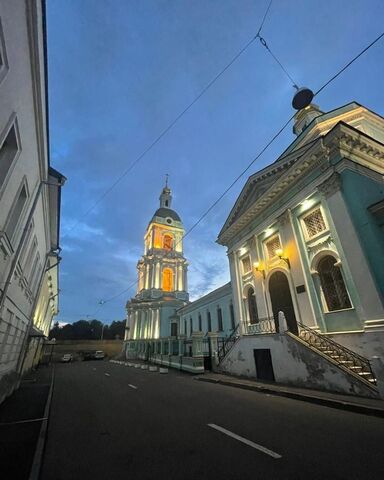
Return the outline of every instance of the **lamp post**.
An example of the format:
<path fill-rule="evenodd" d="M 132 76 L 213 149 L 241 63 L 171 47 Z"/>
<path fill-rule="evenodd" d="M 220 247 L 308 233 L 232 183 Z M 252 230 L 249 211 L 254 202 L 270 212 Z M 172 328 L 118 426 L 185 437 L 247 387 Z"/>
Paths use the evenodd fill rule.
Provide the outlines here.
<path fill-rule="evenodd" d="M 101 336 L 100 340 L 103 340 L 103 337 L 104 329 L 106 325 L 107 324 L 103 324 L 102 329 Z"/>

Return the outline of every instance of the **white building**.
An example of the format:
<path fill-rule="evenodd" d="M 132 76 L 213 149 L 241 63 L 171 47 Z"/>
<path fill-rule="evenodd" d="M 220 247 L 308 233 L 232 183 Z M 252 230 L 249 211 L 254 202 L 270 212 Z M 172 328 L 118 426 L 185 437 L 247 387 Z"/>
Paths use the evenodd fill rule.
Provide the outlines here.
<path fill-rule="evenodd" d="M 42 339 L 48 335 L 52 318 L 58 311 L 58 274 L 60 191 L 65 178 L 49 165 L 45 15 L 43 0 L 0 0 L 0 402 L 14 390 L 22 373 L 38 361 Z"/>
<path fill-rule="evenodd" d="M 255 378 L 342 392 L 373 396 L 377 395 L 376 374 L 380 369 L 375 355 L 384 358 L 384 194 L 384 118 L 357 103 L 353 102 L 324 114 L 313 104 L 296 114 L 294 129 L 297 138 L 274 163 L 251 176 L 246 183 L 219 235 L 218 242 L 228 248 L 235 315 L 239 322 L 240 335 L 220 364 L 222 370 Z"/>

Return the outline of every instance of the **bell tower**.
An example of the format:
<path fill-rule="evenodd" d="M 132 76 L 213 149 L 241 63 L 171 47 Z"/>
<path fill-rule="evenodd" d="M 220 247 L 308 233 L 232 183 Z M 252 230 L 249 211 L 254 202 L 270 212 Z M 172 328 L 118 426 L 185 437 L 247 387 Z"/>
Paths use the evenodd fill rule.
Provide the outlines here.
<path fill-rule="evenodd" d="M 168 185 L 168 174 L 165 185 L 162 190 L 159 198 L 160 204 L 149 223 L 144 236 L 144 254 L 137 263 L 138 277 L 138 284 L 136 296 L 127 303 L 128 319 L 131 339 L 150 338 L 158 338 L 171 335 L 170 330 L 170 317 L 174 318 L 177 309 L 185 305 L 189 300 L 187 281 L 187 270 L 188 264 L 183 254 L 183 238 L 185 231 L 179 215 L 171 208 L 172 202 L 172 192 Z"/>

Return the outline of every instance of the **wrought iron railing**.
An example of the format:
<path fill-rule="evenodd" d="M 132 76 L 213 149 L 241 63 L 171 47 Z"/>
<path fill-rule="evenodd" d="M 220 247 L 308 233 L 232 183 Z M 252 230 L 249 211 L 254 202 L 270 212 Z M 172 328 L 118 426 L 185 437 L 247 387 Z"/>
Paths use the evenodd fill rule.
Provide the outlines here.
<path fill-rule="evenodd" d="M 237 341 L 240 335 L 239 334 L 239 324 L 237 324 L 237 325 L 232 331 L 230 335 L 226 338 L 218 338 L 218 353 L 217 351 L 219 363 L 220 362 L 221 362 Z"/>
<path fill-rule="evenodd" d="M 371 367 L 369 360 L 362 356 L 338 343 L 326 336 L 317 332 L 310 328 L 298 322 L 300 329 L 299 337 L 308 344 L 333 360 L 338 364 L 348 369 L 370 384 L 376 385 L 376 379 Z"/>
<path fill-rule="evenodd" d="M 248 335 L 264 334 L 271 333 L 276 333 L 275 321 L 273 317 L 265 317 L 263 318 L 259 318 L 257 323 L 249 324 L 245 323 L 244 328 L 244 333 Z"/>

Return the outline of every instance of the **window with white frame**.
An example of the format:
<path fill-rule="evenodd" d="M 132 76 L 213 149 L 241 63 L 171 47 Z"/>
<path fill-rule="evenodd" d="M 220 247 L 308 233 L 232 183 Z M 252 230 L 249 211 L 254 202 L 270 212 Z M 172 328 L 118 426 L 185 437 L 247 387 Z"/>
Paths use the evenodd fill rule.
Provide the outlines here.
<path fill-rule="evenodd" d="M 16 122 L 14 121 L 3 136 L 0 137 L 0 190 L 3 185 L 10 171 L 14 161 L 16 158 L 19 151 L 19 146 L 16 128 Z"/>
<path fill-rule="evenodd" d="M 251 261 L 249 255 L 247 255 L 241 259 L 242 269 L 243 275 L 249 273 L 251 270 Z"/>
<path fill-rule="evenodd" d="M 279 235 L 276 235 L 271 238 L 265 242 L 265 246 L 267 253 L 269 259 L 273 259 L 277 256 L 276 251 L 282 248 L 280 240 Z"/>
<path fill-rule="evenodd" d="M 352 308 L 351 303 L 341 271 L 340 267 L 337 263 L 336 258 L 330 255 L 327 255 L 318 262 L 317 269 L 319 276 L 321 286 L 324 296 L 328 311 L 334 311 Z"/>
<path fill-rule="evenodd" d="M 18 194 L 16 201 L 15 201 L 6 224 L 5 231 L 7 235 L 10 241 L 14 235 L 17 226 L 19 222 L 27 200 L 28 196 L 26 185 L 24 184 L 21 188 Z"/>
<path fill-rule="evenodd" d="M 5 47 L 5 43 L 2 25 L 1 18 L 0 19 L 0 83 L 6 75 L 8 70 L 8 63 L 6 51 Z"/>
<path fill-rule="evenodd" d="M 327 230 L 327 226 L 322 212 L 320 206 L 319 206 L 313 210 L 302 218 L 302 222 L 304 226 L 306 235 L 308 239 L 315 238 L 318 234 Z"/>

